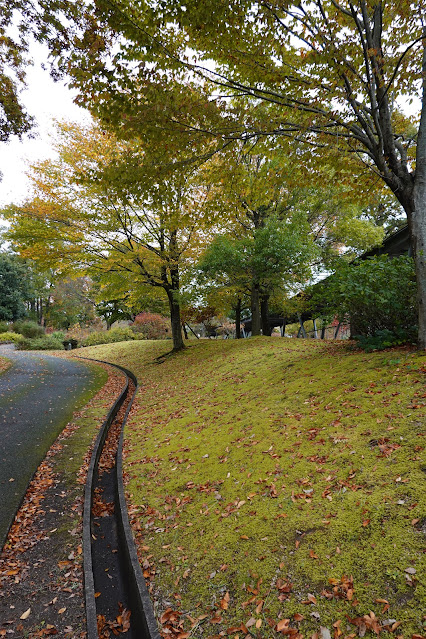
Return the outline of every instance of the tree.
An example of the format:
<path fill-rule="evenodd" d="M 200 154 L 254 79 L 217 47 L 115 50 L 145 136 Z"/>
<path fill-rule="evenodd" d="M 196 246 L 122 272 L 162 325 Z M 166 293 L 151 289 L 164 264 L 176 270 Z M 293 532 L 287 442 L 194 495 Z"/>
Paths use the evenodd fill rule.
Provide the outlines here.
<path fill-rule="evenodd" d="M 34 124 L 34 119 L 26 110 L 20 98 L 20 92 L 25 86 L 26 67 L 31 63 L 29 55 L 29 44 L 32 38 L 40 42 L 47 42 L 53 52 L 58 54 L 76 33 L 82 17 L 80 2 L 65 0 L 0 0 L 0 141 L 5 142 L 15 135 L 21 138 L 30 131 Z"/>
<path fill-rule="evenodd" d="M 213 183 L 210 201 L 213 206 L 219 206 L 223 212 L 222 233 L 209 247 L 202 262 L 202 270 L 223 289 L 232 290 L 240 301 L 243 294 L 250 293 L 253 326 L 251 334 L 270 334 L 269 303 L 271 295 L 281 292 L 281 299 L 310 277 L 316 269 L 329 268 L 345 246 L 346 259 L 382 241 L 383 230 L 365 217 L 362 204 L 366 202 L 361 195 L 353 191 L 347 175 L 341 170 L 338 175 L 333 167 L 313 162 L 311 158 L 305 157 L 303 169 L 298 162 L 300 154 L 291 153 L 291 149 L 271 149 L 264 143 L 249 151 L 241 145 L 216 156 L 205 170 L 205 178 Z M 343 184 L 336 184 L 337 177 L 344 178 Z"/>
<path fill-rule="evenodd" d="M 14 321 L 27 315 L 26 303 L 31 294 L 30 284 L 27 269 L 24 262 L 14 255 L 9 255 L 4 253 L 0 253 L 0 320 L 10 321 Z"/>
<path fill-rule="evenodd" d="M 207 222 L 203 215 L 204 190 L 197 182 L 192 171 L 167 174 L 158 171 L 138 142 L 120 142 L 97 127 L 89 128 L 65 125 L 60 130 L 61 136 L 58 144 L 59 160 L 43 162 L 33 167 L 33 181 L 37 191 L 37 197 L 20 207 L 12 206 L 4 213 L 12 224 L 8 235 L 23 256 L 30 257 L 42 265 L 54 264 L 61 274 L 115 275 L 136 291 L 142 286 L 150 286 L 162 290 L 167 297 L 172 327 L 173 347 L 176 351 L 183 348 L 180 313 L 180 288 L 182 271 L 189 259 L 193 260 L 205 240 L 203 232 Z"/>
<path fill-rule="evenodd" d="M 410 229 L 416 268 L 419 315 L 419 346 L 426 349 L 426 49 L 425 2 L 369 0 L 282 0 L 221 2 L 206 0 L 201 7 L 195 2 L 145 0 L 136 4 L 123 0 L 96 0 L 91 25 L 85 36 L 91 42 L 102 33 L 121 36 L 122 46 L 117 54 L 117 40 L 106 36 L 95 60 L 90 47 L 76 49 L 70 65 L 75 85 L 80 87 L 82 99 L 106 120 L 123 129 L 144 128 L 148 134 L 194 137 L 207 132 L 223 144 L 238 138 L 249 140 L 265 136 L 290 137 L 318 149 L 333 147 L 356 157 L 386 184 L 404 208 Z M 421 118 L 418 127 L 401 113 L 403 99 L 414 100 L 422 92 Z M 223 104 L 223 95 L 228 98 L 226 113 L 219 119 L 214 112 L 213 105 Z M 203 100 L 209 107 L 201 120 L 199 105 Z"/>
<path fill-rule="evenodd" d="M 61 279 L 53 283 L 50 293 L 50 303 L 46 313 L 45 321 L 54 328 L 67 330 L 72 326 L 76 324 L 84 325 L 89 323 L 94 320 L 94 303 L 91 297 L 91 284 L 87 278 L 82 277 L 73 279 Z"/>
<path fill-rule="evenodd" d="M 251 292 L 252 335 L 260 335 L 261 327 L 264 334 L 269 335 L 268 300 L 273 290 L 278 286 L 287 291 L 309 273 L 309 265 L 313 250 L 304 222 L 300 218 L 280 219 L 276 214 L 262 218 L 262 223 L 256 224 L 244 235 L 239 237 L 224 235 L 216 237 L 207 249 L 201 263 L 202 270 L 207 273 L 212 273 L 217 277 L 235 282 L 245 283 Z"/>

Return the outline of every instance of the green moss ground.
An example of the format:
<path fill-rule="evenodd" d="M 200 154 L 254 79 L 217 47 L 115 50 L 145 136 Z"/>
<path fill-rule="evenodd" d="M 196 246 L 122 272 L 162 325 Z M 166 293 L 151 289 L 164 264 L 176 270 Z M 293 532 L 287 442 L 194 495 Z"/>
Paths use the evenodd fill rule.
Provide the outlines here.
<path fill-rule="evenodd" d="M 9 359 L 2 357 L 0 357 L 0 376 L 3 372 L 4 374 L 10 367 L 12 363 Z"/>
<path fill-rule="evenodd" d="M 374 633 L 374 616 L 401 638 L 426 633 L 425 553 L 426 507 L 424 442 L 426 355 L 400 350 L 368 354 L 348 350 L 346 344 L 271 338 L 256 338 L 248 340 L 201 341 L 158 364 L 154 358 L 167 350 L 168 342 L 121 343 L 85 349 L 85 355 L 122 364 L 136 373 L 142 386 L 138 396 L 138 408 L 127 428 L 126 469 L 141 555 L 159 617 L 169 607 L 182 615 L 163 615 L 163 623 L 200 637 L 233 636 L 275 637 L 278 620 L 290 619 L 280 625 L 289 634 L 310 637 L 323 626 L 339 637 L 365 631 Z"/>

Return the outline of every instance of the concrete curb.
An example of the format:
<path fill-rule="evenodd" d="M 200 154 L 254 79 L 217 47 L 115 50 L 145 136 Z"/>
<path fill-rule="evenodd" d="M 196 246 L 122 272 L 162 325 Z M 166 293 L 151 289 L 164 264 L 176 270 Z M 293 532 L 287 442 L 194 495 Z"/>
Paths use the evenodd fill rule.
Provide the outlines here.
<path fill-rule="evenodd" d="M 109 428 L 125 399 L 128 392 L 128 380 L 126 377 L 126 383 L 119 396 L 111 408 L 99 432 L 95 442 L 90 462 L 85 486 L 84 497 L 83 522 L 83 560 L 84 588 L 86 612 L 86 620 L 88 639 L 98 639 L 96 607 L 93 571 L 92 551 L 91 546 L 91 517 L 94 473 L 100 457 L 103 445 L 106 439 Z"/>
<path fill-rule="evenodd" d="M 118 515 L 119 536 L 125 559 L 125 570 L 130 586 L 132 618 L 141 632 L 141 639 L 160 639 L 152 604 L 138 558 L 135 542 L 129 521 L 123 481 L 122 458 L 122 453 L 124 430 L 131 407 L 138 388 L 137 378 L 132 372 L 120 366 L 107 362 L 85 358 L 81 358 L 111 366 L 123 372 L 127 377 L 126 385 L 110 410 L 96 440 L 89 467 L 85 488 L 83 523 L 83 552 L 84 582 L 88 639 L 98 639 L 97 622 L 91 542 L 91 532 L 90 521 L 92 505 L 92 491 L 94 474 L 109 428 L 117 413 L 127 396 L 129 388 L 129 378 L 134 382 L 135 388 L 123 420 L 117 453 L 116 464 L 117 482 L 116 511 Z"/>

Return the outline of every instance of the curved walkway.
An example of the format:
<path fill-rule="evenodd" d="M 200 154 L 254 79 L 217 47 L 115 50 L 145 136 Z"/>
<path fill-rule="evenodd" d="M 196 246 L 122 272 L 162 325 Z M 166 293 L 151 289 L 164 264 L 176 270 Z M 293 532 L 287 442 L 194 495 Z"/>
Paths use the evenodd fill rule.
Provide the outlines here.
<path fill-rule="evenodd" d="M 24 494 L 29 481 L 55 439 L 69 420 L 73 412 L 79 405 L 82 393 L 89 388 L 95 377 L 92 371 L 82 363 L 54 357 L 43 353 L 15 351 L 13 346 L 0 344 L 0 356 L 9 358 L 14 364 L 0 378 L 0 551 L 3 546 L 9 527 Z"/>

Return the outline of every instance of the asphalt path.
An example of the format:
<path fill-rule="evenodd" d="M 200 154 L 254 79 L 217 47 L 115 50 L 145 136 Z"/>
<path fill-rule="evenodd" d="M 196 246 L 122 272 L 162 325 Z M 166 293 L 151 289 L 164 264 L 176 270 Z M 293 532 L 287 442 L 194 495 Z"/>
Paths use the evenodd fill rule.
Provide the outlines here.
<path fill-rule="evenodd" d="M 13 364 L 4 374 L 0 375 L 0 549 L 2 548 L 9 528 L 25 493 L 28 484 L 42 459 L 77 407 L 85 390 L 90 388 L 95 377 L 93 371 L 82 363 L 59 358 L 38 352 L 15 351 L 12 345 L 0 345 L 0 355 L 12 360 Z"/>

